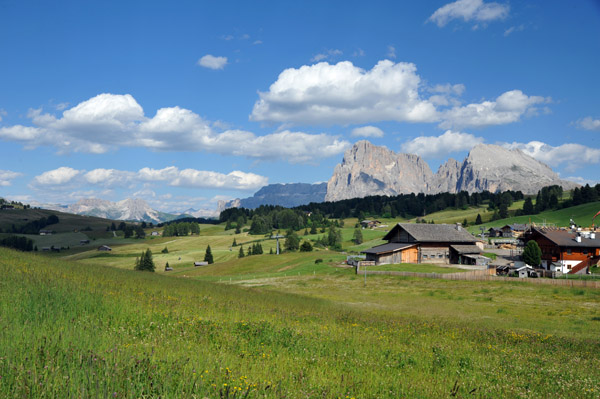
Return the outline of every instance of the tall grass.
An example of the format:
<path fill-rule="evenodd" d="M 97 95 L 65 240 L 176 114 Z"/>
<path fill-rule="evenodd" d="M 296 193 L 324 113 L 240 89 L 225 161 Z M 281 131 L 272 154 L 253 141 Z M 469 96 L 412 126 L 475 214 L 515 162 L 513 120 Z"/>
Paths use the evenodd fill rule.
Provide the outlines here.
<path fill-rule="evenodd" d="M 463 397 L 597 397 L 600 386 L 597 374 L 599 342 L 594 335 L 586 338 L 555 337 L 531 331 L 519 331 L 488 328 L 473 323 L 449 322 L 431 318 L 344 306 L 328 301 L 295 294 L 240 287 L 65 261 L 0 249 L 0 397 L 94 398 L 99 397 L 138 398 L 142 397 L 185 398 L 299 398 Z"/>

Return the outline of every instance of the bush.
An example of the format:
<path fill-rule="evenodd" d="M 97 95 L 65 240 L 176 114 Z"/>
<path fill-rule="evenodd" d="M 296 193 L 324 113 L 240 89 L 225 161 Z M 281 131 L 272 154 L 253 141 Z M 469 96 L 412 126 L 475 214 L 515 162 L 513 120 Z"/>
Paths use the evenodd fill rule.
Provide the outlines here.
<path fill-rule="evenodd" d="M 323 262 L 323 259 L 319 258 L 315 260 L 315 264 L 318 264 Z"/>

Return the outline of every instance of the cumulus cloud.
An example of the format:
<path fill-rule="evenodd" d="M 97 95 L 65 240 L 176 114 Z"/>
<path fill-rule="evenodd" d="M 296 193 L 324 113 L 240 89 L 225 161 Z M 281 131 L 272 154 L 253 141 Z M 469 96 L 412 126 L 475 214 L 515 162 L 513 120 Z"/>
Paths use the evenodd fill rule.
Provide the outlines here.
<path fill-rule="evenodd" d="M 100 153 L 119 147 L 141 147 L 159 151 L 208 151 L 224 155 L 234 155 L 267 160 L 283 159 L 294 163 L 303 162 L 310 162 L 342 153 L 351 143 L 326 134 L 314 134 L 286 131 L 259 136 L 247 131 L 230 129 L 222 131 L 216 131 L 224 124 L 206 121 L 194 112 L 180 107 L 168 107 L 159 109 L 153 117 L 146 117 L 142 108 L 131 95 L 101 94 L 64 111 L 62 117 L 45 114 L 40 110 L 30 110 L 29 115 L 34 126 L 15 125 L 0 128 L 0 139 L 21 142 L 27 147 L 46 145 L 56 147 L 62 152 L 77 152 Z"/>
<path fill-rule="evenodd" d="M 503 144 L 508 149 L 518 148 L 526 154 L 542 162 L 552 166 L 557 166 L 562 164 L 566 164 L 566 170 L 570 172 L 589 165 L 590 164 L 596 164 L 600 162 L 600 149 L 590 147 L 575 143 L 567 143 L 557 146 L 553 146 L 543 142 L 537 141 L 531 141 L 527 143 L 520 143 L 516 142 Z"/>
<path fill-rule="evenodd" d="M 486 23 L 494 20 L 507 18 L 510 8 L 508 4 L 502 4 L 494 2 L 490 2 L 486 3 L 482 0 L 459 0 L 445 5 L 438 9 L 426 21 L 435 23 L 439 27 L 443 27 L 452 20 L 457 19 L 461 19 L 466 22 L 473 21 L 480 23 Z"/>
<path fill-rule="evenodd" d="M 503 93 L 494 101 L 485 101 L 481 103 L 477 103 L 454 107 L 443 112 L 442 121 L 439 126 L 443 128 L 484 127 L 494 125 L 499 125 L 511 123 L 519 121 L 523 115 L 535 115 L 538 111 L 536 105 L 540 104 L 549 103 L 552 99 L 539 96 L 529 96 L 518 90 L 514 90 Z"/>
<path fill-rule="evenodd" d="M 351 133 L 352 138 L 353 137 L 382 137 L 384 136 L 384 132 L 380 129 L 374 126 L 364 126 L 362 127 L 354 128 Z"/>
<path fill-rule="evenodd" d="M 397 63 L 387 60 L 379 61 L 371 70 L 366 71 L 347 61 L 331 64 L 324 62 L 309 66 L 303 66 L 297 69 L 291 68 L 284 70 L 266 92 L 259 92 L 260 99 L 255 103 L 250 119 L 255 121 L 300 124 L 343 124 L 360 123 L 389 120 L 407 122 L 429 122 L 437 120 L 438 115 L 433 104 L 419 96 L 420 77 L 416 73 L 416 66 L 411 63 Z"/>
<path fill-rule="evenodd" d="M 70 182 L 75 177 L 80 174 L 80 171 L 69 167 L 60 167 L 53 170 L 47 171 L 38 176 L 34 177 L 34 182 L 38 184 L 43 186 L 62 185 Z"/>
<path fill-rule="evenodd" d="M 579 120 L 575 123 L 577 127 L 582 129 L 589 130 L 593 130 L 600 131 L 600 119 L 595 119 L 589 116 Z"/>
<path fill-rule="evenodd" d="M 23 175 L 21 173 L 8 170 L 0 170 L 0 186 L 10 186 L 13 180 Z"/>
<path fill-rule="evenodd" d="M 410 141 L 404 143 L 401 147 L 403 152 L 417 154 L 425 158 L 446 158 L 450 153 L 469 150 L 478 144 L 483 143 L 484 139 L 470 134 L 448 130 L 440 136 L 424 136 L 418 137 Z"/>
<path fill-rule="evenodd" d="M 210 54 L 207 54 L 199 59 L 197 63 L 200 66 L 211 69 L 215 70 L 219 70 L 224 68 L 228 61 L 227 57 L 218 56 L 214 56 Z"/>
<path fill-rule="evenodd" d="M 155 169 L 146 167 L 136 171 L 130 171 L 100 168 L 88 171 L 80 170 L 64 167 L 42 173 L 34 178 L 33 186 L 46 188 L 52 186 L 59 187 L 68 184 L 75 184 L 80 187 L 89 186 L 112 188 L 123 186 L 135 187 L 141 184 L 146 185 L 154 183 L 176 187 L 205 188 L 217 188 L 237 190 L 255 190 L 268 184 L 268 178 L 257 174 L 238 171 L 233 171 L 227 174 L 211 171 L 205 171 L 193 169 L 180 169 L 174 166 L 161 169 Z M 143 190 L 149 190 L 148 186 L 144 186 Z"/>

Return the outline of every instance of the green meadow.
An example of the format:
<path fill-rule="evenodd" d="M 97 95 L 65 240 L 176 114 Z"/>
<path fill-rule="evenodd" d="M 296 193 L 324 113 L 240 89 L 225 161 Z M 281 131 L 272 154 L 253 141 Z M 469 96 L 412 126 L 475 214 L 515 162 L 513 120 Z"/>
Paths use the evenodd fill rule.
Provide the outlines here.
<path fill-rule="evenodd" d="M 363 276 L 342 265 L 345 254 L 323 249 L 308 253 L 267 254 L 276 241 L 223 230 L 223 226 L 202 226 L 200 237 L 148 237 L 143 240 L 124 240 L 108 254 L 92 250 L 71 250 L 51 256 L 0 249 L 0 397 L 100 398 L 372 398 L 405 397 L 553 398 L 598 397 L 600 388 L 597 329 L 600 325 L 600 290 L 543 286 L 521 283 L 452 281 L 390 276 Z M 136 256 L 151 247 L 158 272 L 154 273 L 132 271 Z M 237 258 L 239 247 L 230 247 L 234 238 L 245 247 L 259 239 L 266 254 Z M 202 260 L 206 246 L 211 245 L 215 259 L 214 265 L 193 267 L 193 261 Z M 366 242 L 379 242 L 385 231 L 363 230 Z M 343 236 L 348 241 L 354 226 L 344 228 Z M 345 250 L 356 250 L 352 242 L 344 241 Z M 174 270 L 163 272 L 167 260 Z"/>

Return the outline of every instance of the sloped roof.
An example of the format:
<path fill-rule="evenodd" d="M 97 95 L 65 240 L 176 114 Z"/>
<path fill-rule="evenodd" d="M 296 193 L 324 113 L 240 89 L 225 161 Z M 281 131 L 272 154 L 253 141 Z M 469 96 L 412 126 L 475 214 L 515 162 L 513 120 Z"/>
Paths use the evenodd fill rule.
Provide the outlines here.
<path fill-rule="evenodd" d="M 481 249 L 476 245 L 451 245 L 451 249 L 452 248 L 457 251 L 458 254 L 478 254 L 482 253 Z"/>
<path fill-rule="evenodd" d="M 383 244 L 360 252 L 367 254 L 380 254 L 385 253 L 396 252 L 413 246 L 417 244 L 391 243 L 386 243 L 388 244 Z"/>
<path fill-rule="evenodd" d="M 473 243 L 477 241 L 474 237 L 463 228 L 455 225 L 439 224 L 421 224 L 399 223 L 382 238 L 389 241 L 397 229 L 403 229 L 417 241 L 420 242 L 445 242 L 468 243 Z"/>
<path fill-rule="evenodd" d="M 540 228 L 535 228 L 534 231 L 553 242 L 555 244 L 561 247 L 571 247 L 594 248 L 600 248 L 600 234 L 597 234 L 595 239 L 586 238 L 582 236 L 580 243 L 575 240 L 577 233 L 569 230 L 548 229 Z"/>

